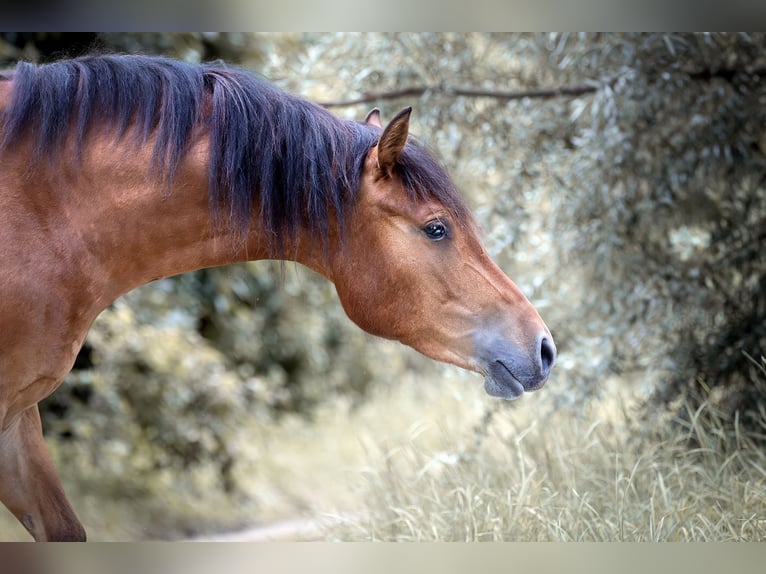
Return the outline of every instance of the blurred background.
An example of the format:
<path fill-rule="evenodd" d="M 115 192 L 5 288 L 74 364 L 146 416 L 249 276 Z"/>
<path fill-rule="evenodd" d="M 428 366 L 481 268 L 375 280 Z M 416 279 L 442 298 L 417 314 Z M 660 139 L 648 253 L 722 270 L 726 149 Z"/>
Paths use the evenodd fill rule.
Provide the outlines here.
<path fill-rule="evenodd" d="M 220 59 L 249 68 L 284 89 L 328 106 L 340 117 L 360 120 L 377 105 L 385 121 L 407 104 L 414 107 L 411 130 L 441 158 L 477 215 L 490 254 L 536 306 L 555 337 L 560 355 L 549 384 L 511 404 L 485 397 L 481 377 L 432 362 L 404 346 L 365 335 L 346 318 L 330 283 L 298 265 L 258 262 L 201 271 L 150 283 L 115 302 L 98 318 L 65 384 L 42 404 L 46 436 L 74 505 L 94 539 L 179 539 L 277 521 L 302 519 L 299 537 L 339 539 L 646 539 L 761 538 L 766 534 L 766 517 L 754 503 L 766 497 L 762 457 L 766 359 L 766 34 L 206 33 L 1 33 L 0 68 L 12 68 L 18 59 L 45 62 L 95 51 L 161 54 L 196 62 Z M 701 465 L 713 499 L 683 497 L 703 485 L 684 481 L 680 462 Z M 7 511 L 0 519 L 2 538 L 26 538 Z M 726 508 L 726 523 L 708 516 L 715 506 Z M 598 493 L 613 489 L 616 500 L 599 500 Z M 721 468 L 733 472 L 723 483 Z"/>

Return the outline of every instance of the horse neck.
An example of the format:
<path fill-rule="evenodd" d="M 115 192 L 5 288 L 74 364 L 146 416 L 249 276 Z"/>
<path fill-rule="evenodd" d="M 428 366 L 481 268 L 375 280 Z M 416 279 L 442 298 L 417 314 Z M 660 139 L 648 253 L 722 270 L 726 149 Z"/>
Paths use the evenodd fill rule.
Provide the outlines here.
<path fill-rule="evenodd" d="M 134 150 L 107 140 L 87 145 L 70 178 L 72 191 L 66 194 L 67 205 L 58 208 L 65 217 L 62 227 L 67 229 L 73 249 L 87 256 L 89 269 L 79 271 L 90 278 L 102 304 L 107 304 L 125 292 L 151 281 L 185 272 L 237 262 L 270 258 L 267 240 L 255 218 L 244 241 L 235 244 L 230 233 L 215 228 L 211 220 L 208 195 L 208 168 L 207 141 L 201 137 L 190 149 L 170 182 L 159 182 L 149 172 L 151 144 Z M 285 257 L 302 263 L 328 276 L 310 238 L 300 237 L 298 242 L 285 242 Z"/>

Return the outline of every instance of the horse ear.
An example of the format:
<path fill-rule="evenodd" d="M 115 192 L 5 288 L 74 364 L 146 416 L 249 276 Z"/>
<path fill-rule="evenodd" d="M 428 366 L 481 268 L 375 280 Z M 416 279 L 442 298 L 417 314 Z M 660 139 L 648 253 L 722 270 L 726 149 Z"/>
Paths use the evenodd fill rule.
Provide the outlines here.
<path fill-rule="evenodd" d="M 364 122 L 366 124 L 374 126 L 379 128 L 383 128 L 380 115 L 380 110 L 377 108 L 373 108 L 366 116 Z"/>
<path fill-rule="evenodd" d="M 406 143 L 408 135 L 409 120 L 412 108 L 408 107 L 399 112 L 384 129 L 377 146 L 378 160 L 379 167 L 383 175 L 389 176 L 400 157 Z"/>

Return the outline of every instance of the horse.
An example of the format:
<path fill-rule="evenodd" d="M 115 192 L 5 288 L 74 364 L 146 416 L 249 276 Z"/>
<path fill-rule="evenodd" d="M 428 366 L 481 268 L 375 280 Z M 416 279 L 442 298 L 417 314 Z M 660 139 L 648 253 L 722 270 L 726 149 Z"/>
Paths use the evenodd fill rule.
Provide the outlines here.
<path fill-rule="evenodd" d="M 251 260 L 295 261 L 331 280 L 347 316 L 367 333 L 399 341 L 431 358 L 482 374 L 488 394 L 510 400 L 545 385 L 557 356 L 552 335 L 535 308 L 483 249 L 472 213 L 444 169 L 425 145 L 409 135 L 411 108 L 403 109 L 384 126 L 377 108 L 359 122 L 340 119 L 321 106 L 282 91 L 251 71 L 219 62 L 192 64 L 158 56 L 99 54 L 39 65 L 23 62 L 0 76 L 0 479 L 0 499 L 36 540 L 86 540 L 86 533 L 67 498 L 45 445 L 37 403 L 56 389 L 72 367 L 90 327 L 99 313 L 124 293 L 150 281 L 198 269 Z"/>

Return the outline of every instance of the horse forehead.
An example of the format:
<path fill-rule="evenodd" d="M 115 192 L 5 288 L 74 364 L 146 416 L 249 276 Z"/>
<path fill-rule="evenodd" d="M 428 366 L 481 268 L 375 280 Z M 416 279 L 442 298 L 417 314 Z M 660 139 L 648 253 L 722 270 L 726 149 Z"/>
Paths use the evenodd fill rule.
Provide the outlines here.
<path fill-rule="evenodd" d="M 380 179 L 371 183 L 368 188 L 363 191 L 359 202 L 374 210 L 394 215 L 409 215 L 416 218 L 420 218 L 435 214 L 444 214 L 445 208 L 443 204 L 434 197 L 414 197 L 413 193 L 407 190 L 403 183 L 397 177 L 389 179 Z"/>

